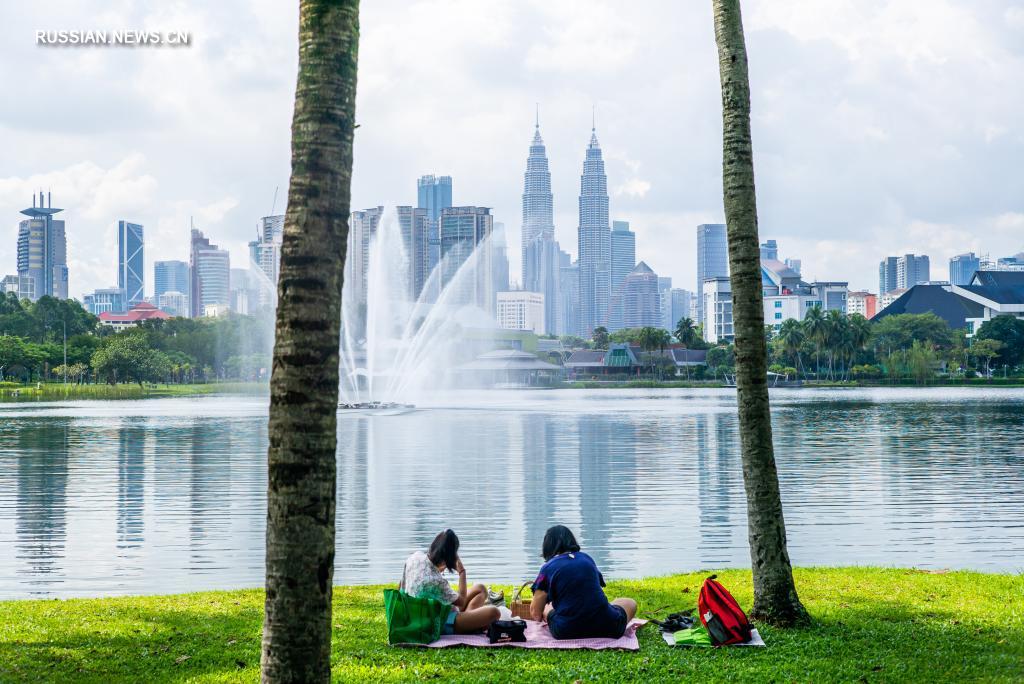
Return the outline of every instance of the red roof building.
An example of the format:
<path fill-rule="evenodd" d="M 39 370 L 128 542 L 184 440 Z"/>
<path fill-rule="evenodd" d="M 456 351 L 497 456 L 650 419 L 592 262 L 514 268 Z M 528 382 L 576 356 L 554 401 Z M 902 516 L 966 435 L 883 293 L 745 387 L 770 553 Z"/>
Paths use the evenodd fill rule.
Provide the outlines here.
<path fill-rule="evenodd" d="M 148 302 L 141 302 L 124 313 L 102 312 L 99 316 L 100 323 L 119 329 L 134 327 L 144 320 L 159 319 L 169 319 L 173 317 Z"/>

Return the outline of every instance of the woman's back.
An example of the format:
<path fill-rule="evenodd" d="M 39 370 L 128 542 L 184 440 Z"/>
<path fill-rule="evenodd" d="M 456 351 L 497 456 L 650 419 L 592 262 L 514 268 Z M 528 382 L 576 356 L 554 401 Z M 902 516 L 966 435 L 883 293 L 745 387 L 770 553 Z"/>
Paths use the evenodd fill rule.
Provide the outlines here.
<path fill-rule="evenodd" d="M 569 552 L 553 557 L 543 565 L 534 586 L 534 590 L 546 591 L 554 610 L 550 619 L 553 629 L 559 625 L 586 619 L 597 614 L 603 615 L 607 610 L 609 604 L 603 591 L 604 579 L 592 558 L 584 552 Z"/>

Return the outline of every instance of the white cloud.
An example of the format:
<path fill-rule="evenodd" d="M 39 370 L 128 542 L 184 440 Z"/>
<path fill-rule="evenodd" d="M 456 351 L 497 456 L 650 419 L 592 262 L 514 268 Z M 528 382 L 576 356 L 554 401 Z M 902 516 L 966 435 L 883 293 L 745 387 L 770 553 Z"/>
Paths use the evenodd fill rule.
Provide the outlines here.
<path fill-rule="evenodd" d="M 695 277 L 695 224 L 722 220 L 720 99 L 710 3 L 601 0 L 379 0 L 363 3 L 353 201 L 356 207 L 415 202 L 415 177 L 427 172 L 453 175 L 456 203 L 487 205 L 507 227 L 513 274 L 518 272 L 520 198 L 535 103 L 541 104 L 541 126 L 550 157 L 558 239 L 575 253 L 579 179 L 593 105 L 607 165 L 613 217 L 629 220 L 637 232 L 638 258 L 689 288 Z M 1024 249 L 1024 180 L 1017 170 L 1024 153 L 1024 90 L 1010 87 L 1024 70 L 1024 12 L 1012 0 L 749 0 L 744 6 L 751 65 L 754 149 L 762 236 L 778 239 L 783 255 L 803 259 L 805 273 L 874 289 L 880 257 L 901 251 L 929 252 L 934 268 L 954 253 L 971 250 L 1007 255 Z M 0 276 L 13 270 L 15 225 L 33 190 L 50 187 L 68 219 L 74 295 L 110 284 L 114 278 L 112 239 L 115 220 L 130 215 L 147 226 L 147 258 L 186 258 L 189 216 L 242 264 L 258 217 L 270 212 L 275 185 L 280 187 L 276 211 L 284 209 L 289 167 L 289 133 L 296 68 L 297 3 L 272 0 L 154 3 L 42 0 L 7 13 L 0 29 L 0 78 L 10 95 L 0 102 L 0 144 L 6 163 L 0 183 Z M 194 46 L 183 50 L 46 50 L 30 44 L 36 28 L 125 26 L 191 30 Z"/>

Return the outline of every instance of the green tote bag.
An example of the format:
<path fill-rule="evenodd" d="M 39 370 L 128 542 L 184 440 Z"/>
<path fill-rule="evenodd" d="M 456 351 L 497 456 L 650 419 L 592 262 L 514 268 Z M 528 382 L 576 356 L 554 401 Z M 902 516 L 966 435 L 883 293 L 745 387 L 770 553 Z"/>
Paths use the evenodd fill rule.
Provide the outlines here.
<path fill-rule="evenodd" d="M 388 641 L 389 645 L 404 644 L 426 644 L 437 640 L 451 609 L 450 605 L 431 598 L 416 598 L 402 591 L 394 589 L 387 589 L 383 591 L 388 632 Z"/>

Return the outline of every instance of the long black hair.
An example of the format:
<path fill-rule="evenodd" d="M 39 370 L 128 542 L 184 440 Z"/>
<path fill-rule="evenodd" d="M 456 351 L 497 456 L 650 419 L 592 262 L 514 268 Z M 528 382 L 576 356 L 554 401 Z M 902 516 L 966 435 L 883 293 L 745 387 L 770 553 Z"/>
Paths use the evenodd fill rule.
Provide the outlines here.
<path fill-rule="evenodd" d="M 555 525 L 548 529 L 544 537 L 542 548 L 542 555 L 545 561 L 563 553 L 580 551 L 580 547 L 572 532 L 566 527 L 562 525 Z"/>
<path fill-rule="evenodd" d="M 459 545 L 459 539 L 452 529 L 446 529 L 437 535 L 430 546 L 427 554 L 430 561 L 435 565 L 444 564 L 446 571 L 455 572 L 457 562 Z"/>

